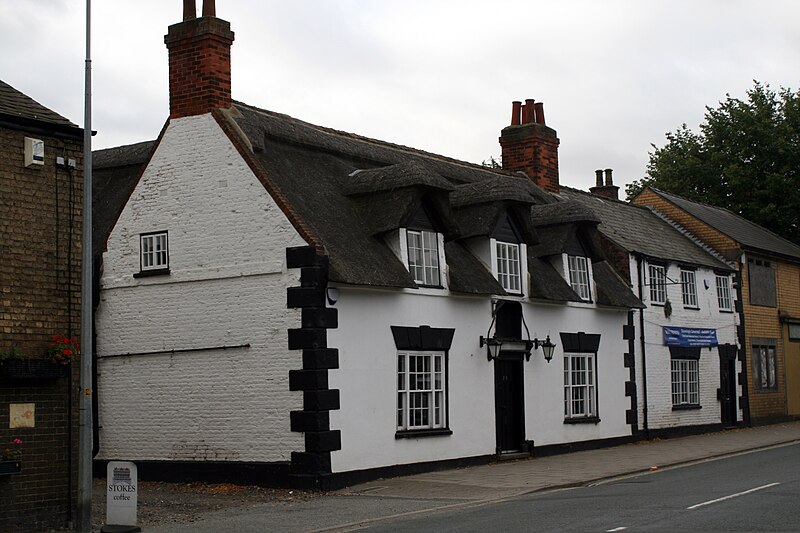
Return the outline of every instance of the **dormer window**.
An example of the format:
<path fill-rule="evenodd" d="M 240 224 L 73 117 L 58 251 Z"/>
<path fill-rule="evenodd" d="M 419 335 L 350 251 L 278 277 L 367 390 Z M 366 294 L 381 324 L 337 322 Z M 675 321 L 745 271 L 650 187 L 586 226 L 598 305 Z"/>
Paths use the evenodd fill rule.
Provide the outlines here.
<path fill-rule="evenodd" d="M 520 294 L 524 292 L 523 282 L 526 271 L 523 259 L 525 255 L 525 249 L 522 243 L 521 234 L 516 225 L 507 214 L 500 221 L 491 235 L 493 273 L 503 289 L 510 294 Z"/>
<path fill-rule="evenodd" d="M 424 207 L 420 206 L 411 217 L 405 230 L 405 239 L 407 258 L 407 267 L 415 282 L 420 286 L 433 287 L 443 287 L 440 264 L 444 258 L 440 255 L 442 251 L 441 235 L 434 226 Z"/>
<path fill-rule="evenodd" d="M 496 241 L 496 257 L 497 278 L 504 290 L 513 293 L 517 293 L 521 292 L 521 276 L 519 244 Z"/>
<path fill-rule="evenodd" d="M 438 251 L 438 235 L 436 232 L 427 230 L 414 230 L 408 229 L 406 232 L 408 248 L 408 268 L 416 283 L 425 286 L 441 286 Z"/>
<path fill-rule="evenodd" d="M 589 262 L 587 257 L 583 256 L 577 256 L 569 255 L 568 259 L 569 281 L 572 288 L 583 301 L 591 301 L 591 290 L 589 270 Z"/>
<path fill-rule="evenodd" d="M 574 236 L 567 246 L 562 259 L 565 263 L 566 277 L 572 289 L 584 302 L 592 302 L 592 269 L 589 254 L 578 236 Z"/>

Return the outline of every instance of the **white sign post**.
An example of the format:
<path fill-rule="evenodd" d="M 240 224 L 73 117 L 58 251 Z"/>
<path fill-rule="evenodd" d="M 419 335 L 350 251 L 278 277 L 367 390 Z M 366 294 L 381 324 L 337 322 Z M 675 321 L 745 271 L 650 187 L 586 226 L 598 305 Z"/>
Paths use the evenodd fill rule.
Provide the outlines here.
<path fill-rule="evenodd" d="M 107 491 L 106 524 L 110 526 L 129 526 L 124 531 L 141 531 L 136 525 L 137 519 L 138 488 L 137 467 L 133 462 L 117 461 L 110 461 L 107 466 Z"/>

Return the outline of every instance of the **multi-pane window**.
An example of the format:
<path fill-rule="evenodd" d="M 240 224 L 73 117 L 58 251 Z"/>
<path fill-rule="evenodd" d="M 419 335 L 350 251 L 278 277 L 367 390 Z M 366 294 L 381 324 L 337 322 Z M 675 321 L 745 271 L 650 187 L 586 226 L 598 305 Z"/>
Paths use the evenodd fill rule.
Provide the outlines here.
<path fill-rule="evenodd" d="M 446 419 L 445 396 L 446 381 L 445 368 L 445 352 L 432 352 L 411 351 L 398 353 L 397 391 L 397 430 L 409 430 L 443 428 L 447 426 Z"/>
<path fill-rule="evenodd" d="M 417 284 L 428 286 L 440 286 L 440 275 L 438 245 L 438 235 L 435 231 L 421 230 L 407 230 L 408 258 L 409 270 Z"/>
<path fill-rule="evenodd" d="M 699 385 L 698 360 L 694 359 L 671 359 L 672 389 L 672 406 L 691 405 L 699 405 Z"/>
<path fill-rule="evenodd" d="M 752 352 L 754 368 L 754 381 L 757 389 L 766 390 L 772 390 L 777 389 L 776 348 L 775 344 L 754 344 L 752 347 Z"/>
<path fill-rule="evenodd" d="M 572 288 L 580 297 L 583 300 L 587 301 L 591 300 L 591 294 L 588 261 L 587 257 L 569 255 L 568 260 L 569 280 Z"/>
<path fill-rule="evenodd" d="M 564 414 L 565 418 L 591 417 L 596 415 L 595 364 L 595 354 L 587 353 L 566 353 L 564 357 Z"/>
<path fill-rule="evenodd" d="M 649 280 L 649 291 L 651 303 L 662 304 L 666 303 L 666 269 L 664 266 L 655 264 L 649 264 L 648 268 Z"/>
<path fill-rule="evenodd" d="M 140 236 L 140 266 L 142 272 L 147 271 L 168 269 L 168 243 L 167 232 L 160 232 L 158 233 L 144 234 Z"/>
<path fill-rule="evenodd" d="M 695 271 L 686 269 L 681 269 L 681 282 L 683 305 L 686 307 L 698 308 L 698 303 Z"/>
<path fill-rule="evenodd" d="M 722 311 L 732 311 L 732 303 L 730 283 L 730 279 L 728 275 L 716 275 L 716 290 L 719 308 Z"/>
<path fill-rule="evenodd" d="M 497 266 L 497 278 L 503 289 L 509 292 L 517 293 L 521 292 L 520 244 L 497 241 L 496 244 Z"/>

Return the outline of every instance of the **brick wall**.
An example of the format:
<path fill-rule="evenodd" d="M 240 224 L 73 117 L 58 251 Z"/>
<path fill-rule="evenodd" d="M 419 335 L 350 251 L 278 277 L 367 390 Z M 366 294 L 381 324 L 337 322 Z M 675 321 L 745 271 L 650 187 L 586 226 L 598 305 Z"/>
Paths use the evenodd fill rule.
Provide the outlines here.
<path fill-rule="evenodd" d="M 82 161 L 81 141 L 38 135 L 27 135 L 45 141 L 45 162 L 44 166 L 24 167 L 24 132 L 0 128 L 0 256 L 0 352 L 6 352 L 13 347 L 23 354 L 32 357 L 43 357 L 53 334 L 78 336 L 80 329 L 80 312 Z M 23 440 L 22 473 L 9 476 L 0 476 L 0 531 L 34 531 L 65 526 L 71 518 L 76 485 L 77 456 L 71 454 L 77 447 L 77 409 L 69 410 L 70 382 L 75 393 L 78 385 L 76 363 L 72 379 L 27 380 L 0 378 L 0 448 L 14 438 Z M 22 429 L 9 427 L 10 404 L 35 404 L 35 427 Z M 77 160 L 77 167 L 70 176 L 66 170 L 55 168 L 56 155 Z"/>
<path fill-rule="evenodd" d="M 751 422 L 756 423 L 782 418 L 787 415 L 787 407 L 784 350 L 779 311 L 800 317 L 800 288 L 798 281 L 800 274 L 800 266 L 791 263 L 769 259 L 776 271 L 777 293 L 777 307 L 750 305 L 747 263 L 736 262 L 742 273 L 742 286 L 746 357 Z M 682 226 L 723 255 L 732 258 L 741 247 L 737 242 L 714 228 L 695 218 L 662 197 L 649 190 L 645 190 L 632 203 L 651 206 Z M 752 338 L 775 339 L 776 346 L 777 390 L 756 390 L 753 379 Z M 800 394 L 799 390 L 790 394 Z"/>
<path fill-rule="evenodd" d="M 524 172 L 534 183 L 548 191 L 557 193 L 559 189 L 558 148 L 560 143 L 555 130 L 545 125 L 543 105 L 527 99 L 524 105 L 519 102 L 512 103 L 512 118 L 511 125 L 503 129 L 499 140 L 501 145 L 502 165 L 504 170 Z"/>
<path fill-rule="evenodd" d="M 165 42 L 169 50 L 170 117 L 175 118 L 202 114 L 217 108 L 226 108 L 231 106 L 231 69 L 230 50 L 234 35 L 228 22 L 214 17 L 204 17 L 186 21 L 170 26 Z"/>

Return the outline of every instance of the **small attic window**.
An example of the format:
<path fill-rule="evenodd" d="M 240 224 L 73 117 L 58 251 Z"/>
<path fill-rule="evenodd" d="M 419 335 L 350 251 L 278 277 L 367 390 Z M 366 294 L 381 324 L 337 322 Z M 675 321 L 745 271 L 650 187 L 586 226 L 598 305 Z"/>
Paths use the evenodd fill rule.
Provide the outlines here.
<path fill-rule="evenodd" d="M 144 233 L 140 235 L 140 272 L 134 274 L 134 277 L 139 277 L 163 274 L 169 274 L 169 268 L 168 235 L 167 231 L 161 231 L 150 233 Z"/>
<path fill-rule="evenodd" d="M 592 302 L 592 270 L 588 252 L 579 237 L 575 236 L 568 244 L 566 248 L 565 261 L 567 268 L 567 278 L 573 291 L 584 301 L 588 302 Z"/>
<path fill-rule="evenodd" d="M 436 287 L 441 287 L 439 234 L 433 225 L 424 207 L 420 206 L 411 217 L 405 232 L 408 262 L 407 266 L 416 283 L 421 286 Z"/>
<path fill-rule="evenodd" d="M 506 214 L 500 221 L 491 235 L 494 255 L 494 275 L 504 290 L 510 293 L 518 294 L 523 292 L 522 281 L 522 265 L 521 261 L 522 253 L 520 244 L 522 240 L 520 236 L 520 232 L 511 218 Z"/>

